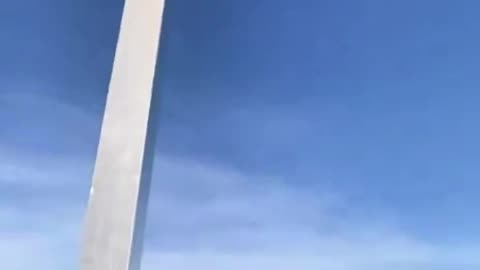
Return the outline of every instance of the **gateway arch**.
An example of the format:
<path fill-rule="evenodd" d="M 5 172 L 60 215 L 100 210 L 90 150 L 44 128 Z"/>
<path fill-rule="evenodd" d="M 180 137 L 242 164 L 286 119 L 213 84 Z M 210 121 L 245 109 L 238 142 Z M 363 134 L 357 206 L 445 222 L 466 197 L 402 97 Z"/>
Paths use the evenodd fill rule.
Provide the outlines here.
<path fill-rule="evenodd" d="M 155 109 L 153 88 L 164 6 L 164 0 L 125 0 L 121 25 L 109 87 L 102 127 L 86 216 L 80 270 L 138 270 L 140 266 L 146 209 L 150 186 L 151 170 L 153 159 L 153 113 Z"/>

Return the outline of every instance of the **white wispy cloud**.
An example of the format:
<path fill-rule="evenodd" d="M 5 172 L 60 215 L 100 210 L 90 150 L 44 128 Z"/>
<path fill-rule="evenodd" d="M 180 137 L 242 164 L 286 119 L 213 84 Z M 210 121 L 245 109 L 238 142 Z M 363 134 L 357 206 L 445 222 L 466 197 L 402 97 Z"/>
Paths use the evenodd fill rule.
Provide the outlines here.
<path fill-rule="evenodd" d="M 342 197 L 342 192 L 295 186 L 294 181 L 286 181 L 279 176 L 255 174 L 183 157 L 158 156 L 156 162 L 146 238 L 146 247 L 143 266 L 145 270 L 163 269 L 176 270 L 256 269 L 349 270 L 398 270 L 421 269 L 433 270 L 460 269 L 475 269 L 479 267 L 478 246 L 459 247 L 446 244 L 431 243 L 389 222 L 380 214 L 373 219 L 363 219 L 353 214 L 356 204 Z M 3 267 L 12 270 L 51 270 L 76 269 L 83 216 L 94 156 L 83 155 L 79 157 L 73 153 L 49 153 L 45 150 L 15 151 L 15 146 L 4 139 L 0 144 L 0 251 Z M 85 119 L 71 116 L 69 112 L 79 112 L 59 103 L 57 110 L 70 125 L 69 119 Z M 56 123 L 57 132 L 62 132 L 63 126 Z M 56 105 L 49 100 L 48 106 Z"/>
<path fill-rule="evenodd" d="M 477 247 L 440 246 L 417 238 L 412 234 L 386 222 L 381 215 L 375 220 L 362 220 L 349 215 L 349 209 L 356 207 L 341 199 L 341 195 L 328 192 L 303 190 L 268 177 L 247 175 L 210 165 L 202 165 L 190 161 L 166 159 L 159 162 L 155 187 L 156 194 L 152 199 L 149 227 L 149 244 L 144 263 L 145 269 L 157 269 L 164 265 L 171 269 L 306 269 L 339 269 L 343 270 L 358 269 L 442 269 L 447 265 L 458 268 L 464 266 L 480 266 L 480 261 L 475 255 Z M 196 193 L 201 199 L 191 200 L 192 196 L 184 194 Z M 209 196 L 200 196 L 203 192 Z"/>

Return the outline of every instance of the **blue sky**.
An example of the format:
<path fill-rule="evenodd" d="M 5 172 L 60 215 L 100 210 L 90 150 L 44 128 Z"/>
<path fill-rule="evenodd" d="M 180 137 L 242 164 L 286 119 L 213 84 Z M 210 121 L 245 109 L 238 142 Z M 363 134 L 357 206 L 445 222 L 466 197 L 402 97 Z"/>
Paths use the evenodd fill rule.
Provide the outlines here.
<path fill-rule="evenodd" d="M 480 147 L 479 106 L 480 41 L 478 37 L 480 1 L 374 1 L 173 0 L 167 1 L 156 88 L 161 94 L 157 154 L 146 238 L 144 269 L 198 270 L 237 269 L 368 270 L 467 270 L 480 267 L 480 220 L 477 216 Z M 6 2 L 0 11 L 0 252 L 4 267 L 13 270 L 76 269 L 82 220 L 88 192 L 123 1 L 22 0 Z"/>

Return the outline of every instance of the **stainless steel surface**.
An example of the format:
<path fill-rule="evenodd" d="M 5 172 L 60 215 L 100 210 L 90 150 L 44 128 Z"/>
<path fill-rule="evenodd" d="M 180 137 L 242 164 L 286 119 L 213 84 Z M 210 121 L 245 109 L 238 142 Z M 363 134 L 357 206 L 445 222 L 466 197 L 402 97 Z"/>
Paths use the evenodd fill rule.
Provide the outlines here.
<path fill-rule="evenodd" d="M 81 259 L 81 270 L 139 270 L 142 247 L 143 231 L 153 156 L 153 141 L 151 112 L 153 108 L 153 84 L 164 4 L 164 0 L 126 0 L 109 89 L 91 191 L 86 218 L 83 252 Z"/>

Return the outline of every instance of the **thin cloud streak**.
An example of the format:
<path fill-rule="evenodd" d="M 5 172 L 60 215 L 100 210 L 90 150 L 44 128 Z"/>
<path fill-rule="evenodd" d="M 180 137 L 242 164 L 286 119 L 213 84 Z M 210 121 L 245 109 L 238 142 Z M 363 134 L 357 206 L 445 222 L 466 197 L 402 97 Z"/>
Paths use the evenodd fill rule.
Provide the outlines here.
<path fill-rule="evenodd" d="M 338 199 L 325 199 L 318 197 L 311 197 L 308 193 L 270 181 L 268 186 L 252 185 L 248 182 L 259 183 L 262 179 L 253 179 L 241 173 L 187 160 L 163 157 L 158 160 L 156 176 L 164 180 L 156 182 L 150 212 L 144 266 L 146 270 L 165 268 L 174 270 L 199 269 L 245 269 L 249 268 L 270 269 L 336 269 L 340 270 L 361 269 L 395 269 L 396 265 L 406 265 L 401 270 L 419 266 L 429 269 L 441 262 L 448 264 L 480 266 L 480 262 L 476 258 L 476 248 L 463 249 L 446 246 L 435 246 L 387 226 L 379 226 L 379 222 L 367 223 L 349 220 L 347 225 L 329 211 Z M 58 187 L 37 197 L 37 207 L 23 207 L 16 201 L 0 200 L 0 212 L 2 216 L 0 227 L 0 251 L 7 256 L 5 267 L 16 270 L 31 269 L 63 269 L 67 265 L 75 265 L 80 235 L 84 201 L 65 203 L 59 201 L 54 205 L 45 205 L 43 199 L 62 191 L 62 178 L 50 178 L 50 182 L 56 183 Z M 20 157 L 16 162 L 18 167 L 27 165 L 25 171 L 40 171 L 41 174 L 32 174 L 30 179 L 45 182 L 45 178 L 34 179 L 43 173 L 55 176 L 54 169 L 25 163 Z M 79 186 L 85 186 L 89 179 L 77 178 L 71 181 Z M 322 227 L 327 228 L 329 224 L 338 224 L 341 229 L 322 232 Z M 0 170 L 1 184 L 12 175 Z M 193 181 L 205 190 L 190 189 Z M 21 185 L 24 190 L 32 188 L 25 182 Z M 68 164 L 68 155 L 59 159 Z M 70 169 L 58 161 L 59 168 Z M 198 193 L 198 197 L 188 195 Z"/>

